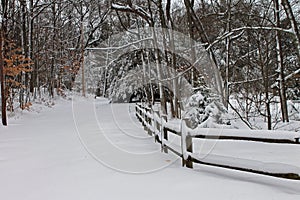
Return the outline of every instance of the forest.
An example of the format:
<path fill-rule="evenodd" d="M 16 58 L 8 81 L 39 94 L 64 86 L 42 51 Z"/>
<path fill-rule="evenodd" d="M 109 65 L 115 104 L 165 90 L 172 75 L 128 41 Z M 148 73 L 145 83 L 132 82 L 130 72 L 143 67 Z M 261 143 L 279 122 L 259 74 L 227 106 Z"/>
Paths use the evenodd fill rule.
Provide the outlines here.
<path fill-rule="evenodd" d="M 84 96 L 88 94 L 109 98 L 113 102 L 127 102 L 144 101 L 150 106 L 158 103 L 162 116 L 168 116 L 172 118 L 183 118 L 188 116 L 192 121 L 191 128 L 206 121 L 209 115 L 215 115 L 216 123 L 228 125 L 232 119 L 240 119 L 249 129 L 276 129 L 279 124 L 300 120 L 300 2 L 296 0 L 220 0 L 216 1 L 206 0 L 127 0 L 1 0 L 0 17 L 1 28 L 0 43 L 1 109 L 2 124 L 7 126 L 7 114 L 17 109 L 29 109 L 34 100 L 67 95 L 69 91 L 78 91 Z M 263 121 L 264 126 L 256 124 L 259 118 Z M 299 127 L 294 130 L 299 131 Z"/>

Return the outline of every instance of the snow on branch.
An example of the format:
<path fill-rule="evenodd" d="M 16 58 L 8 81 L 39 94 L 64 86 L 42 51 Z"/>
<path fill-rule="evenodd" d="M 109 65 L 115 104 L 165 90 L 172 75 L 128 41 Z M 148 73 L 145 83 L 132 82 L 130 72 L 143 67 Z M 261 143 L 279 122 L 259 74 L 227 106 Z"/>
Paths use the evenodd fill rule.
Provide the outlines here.
<path fill-rule="evenodd" d="M 112 3 L 111 8 L 112 9 L 117 11 L 126 12 L 134 13 L 138 15 L 148 22 L 150 25 L 151 17 L 149 13 L 148 13 L 142 8 L 136 5 L 128 6 L 130 5 L 122 5 L 114 3 Z"/>
<path fill-rule="evenodd" d="M 229 82 L 229 85 L 234 85 L 248 83 L 259 81 L 263 79 L 263 77 L 260 78 L 248 80 L 238 81 L 233 82 Z M 268 78 L 274 77 L 277 75 L 275 74 L 268 76 Z"/>
<path fill-rule="evenodd" d="M 286 81 L 295 76 L 295 75 L 300 73 L 300 68 L 295 71 L 286 76 L 285 76 L 284 80 Z M 278 82 L 275 82 L 275 83 L 271 85 L 271 89 L 272 88 L 278 87 Z"/>
<path fill-rule="evenodd" d="M 207 50 L 211 49 L 214 45 L 227 38 L 232 37 L 234 37 L 231 39 L 236 39 L 236 38 L 241 36 L 244 32 L 246 30 L 262 30 L 279 31 L 284 32 L 290 34 L 294 34 L 294 33 L 291 29 L 287 29 L 276 27 L 250 27 L 244 26 L 246 27 L 242 27 L 234 29 L 229 32 L 226 32 L 222 35 L 216 38 L 214 42 L 213 42 L 206 48 Z M 237 32 L 241 32 L 239 34 L 235 35 L 233 35 Z"/>
<path fill-rule="evenodd" d="M 285 79 L 286 80 L 287 80 L 295 76 L 295 75 L 300 73 L 300 68 L 298 69 L 292 73 L 286 76 Z"/>
<path fill-rule="evenodd" d="M 123 49 L 136 44 L 146 41 L 150 41 L 154 39 L 151 37 L 147 37 L 149 38 L 146 38 L 132 42 L 122 46 L 105 47 L 101 48 L 102 47 L 97 48 L 99 47 L 93 48 L 87 48 L 84 50 L 118 50 Z"/>

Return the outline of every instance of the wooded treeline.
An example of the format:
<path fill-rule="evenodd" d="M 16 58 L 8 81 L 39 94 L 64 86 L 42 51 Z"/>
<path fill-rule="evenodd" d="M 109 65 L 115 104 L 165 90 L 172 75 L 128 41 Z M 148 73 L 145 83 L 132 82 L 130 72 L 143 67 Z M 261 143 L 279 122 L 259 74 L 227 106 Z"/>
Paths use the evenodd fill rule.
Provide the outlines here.
<path fill-rule="evenodd" d="M 216 89 L 225 107 L 235 110 L 243 120 L 247 120 L 258 113 L 267 119 L 268 129 L 272 129 L 273 118 L 271 104 L 278 101 L 281 107 L 279 120 L 289 122 L 287 100 L 299 99 L 300 71 L 300 6 L 298 0 L 221 0 L 217 1 L 203 0 L 183 0 L 179 1 L 163 0 L 115 0 L 111 1 L 81 0 L 1 0 L 0 16 L 1 20 L 1 66 L 2 122 L 6 123 L 4 118 L 7 104 L 7 109 L 13 110 L 13 102 L 17 99 L 21 108 L 25 108 L 31 100 L 38 97 L 41 90 L 47 91 L 50 97 L 63 94 L 63 90 L 73 88 L 76 75 L 80 70 L 84 70 L 84 60 L 87 49 L 91 49 L 101 46 L 101 43 L 109 41 L 110 36 L 125 31 L 129 33 L 134 29 L 151 28 L 152 46 L 157 47 L 157 41 L 161 39 L 165 52 L 171 49 L 174 53 L 176 46 L 171 29 L 180 32 L 191 38 L 188 53 L 192 62 L 197 60 L 197 48 L 204 48 L 215 67 L 215 77 Z M 161 100 L 161 106 L 163 114 L 167 114 L 166 100 L 170 102 L 172 116 L 179 117 L 180 102 L 179 95 L 179 79 L 173 79 L 170 83 L 173 89 L 172 97 L 167 97 L 166 91 L 160 81 L 156 86 Z M 173 54 L 154 51 L 158 79 L 162 78 L 163 70 L 167 67 L 178 70 L 180 59 Z M 190 68 L 189 81 L 194 89 L 199 87 L 201 77 Z M 109 93 L 109 77 L 115 75 L 106 73 L 108 69 L 103 72 L 101 83 L 104 89 L 103 93 Z M 142 59 L 146 64 L 149 59 L 149 53 L 142 52 Z M 168 30 L 162 34 L 156 34 L 159 27 Z M 230 97 L 234 98 L 235 104 L 229 101 Z"/>

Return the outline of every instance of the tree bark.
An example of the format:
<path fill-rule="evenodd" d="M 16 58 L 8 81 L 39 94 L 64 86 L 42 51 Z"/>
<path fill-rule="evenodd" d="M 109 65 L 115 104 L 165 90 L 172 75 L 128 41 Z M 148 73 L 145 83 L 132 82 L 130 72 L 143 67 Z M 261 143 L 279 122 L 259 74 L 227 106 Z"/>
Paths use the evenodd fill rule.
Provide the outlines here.
<path fill-rule="evenodd" d="M 225 80 L 225 98 L 224 105 L 228 110 L 228 105 L 230 93 L 229 88 L 229 77 L 230 59 L 230 55 L 231 43 L 231 39 L 232 38 L 228 37 L 226 39 L 226 63 Z M 231 0 L 228 0 L 227 5 L 227 12 L 228 14 L 226 26 L 226 31 L 229 32 L 231 31 Z"/>
<path fill-rule="evenodd" d="M 287 106 L 286 91 L 285 80 L 284 69 L 283 60 L 282 49 L 281 36 L 281 32 L 277 30 L 276 33 L 276 44 L 277 64 L 278 68 L 277 70 L 279 74 L 279 92 L 281 105 L 282 119 L 283 122 L 289 122 L 288 111 Z M 275 22 L 277 27 L 281 29 L 280 20 L 279 8 L 279 4 L 278 0 L 274 0 L 275 14 Z"/>
<path fill-rule="evenodd" d="M 29 5 L 29 23 L 28 22 L 29 28 L 29 34 L 28 39 L 29 37 L 29 46 L 28 44 L 29 52 L 29 58 L 32 59 L 33 51 L 33 34 L 34 26 L 33 9 L 33 0 L 30 0 Z M 37 70 L 35 65 L 33 65 L 33 68 L 31 73 L 29 89 L 29 90 L 32 95 L 34 91 L 34 87 L 36 86 L 37 76 Z"/>
<path fill-rule="evenodd" d="M 300 64 L 300 30 L 299 32 L 298 24 L 295 17 L 291 6 L 289 0 L 282 0 L 282 4 L 285 10 L 287 17 L 289 19 L 295 38 L 296 47 L 297 49 L 298 61 Z"/>
<path fill-rule="evenodd" d="M 7 97 L 6 99 L 5 79 L 4 68 L 4 47 L 6 35 L 7 27 L 6 29 L 7 11 L 8 1 L 6 0 L 1 0 L 2 11 L 2 15 L 0 20 L 1 24 L 0 23 L 1 28 L 0 33 L 0 69 L 1 95 L 1 102 L 2 108 L 1 106 L 2 124 L 5 126 L 7 126 L 7 122 L 6 105 L 7 107 L 6 101 Z"/>
<path fill-rule="evenodd" d="M 5 83 L 4 66 L 3 46 L 4 41 L 3 34 L 3 29 L 2 29 L 0 37 L 0 70 L 1 88 L 1 97 L 2 113 L 1 111 L 2 119 L 2 124 L 5 126 L 7 126 L 7 121 L 6 106 Z"/>
<path fill-rule="evenodd" d="M 162 82 L 161 83 L 162 77 L 162 69 L 161 56 L 158 47 L 158 42 L 155 28 L 154 21 L 151 8 L 151 4 L 150 0 L 148 0 L 149 12 L 150 10 L 151 16 L 151 23 L 149 24 L 153 25 L 150 27 L 152 31 L 153 43 L 154 49 L 156 56 L 156 63 L 157 73 L 158 83 L 160 98 L 161 112 L 161 116 L 165 119 L 166 119 L 167 109 L 166 104 L 166 100 L 164 88 Z"/>
<path fill-rule="evenodd" d="M 175 29 L 173 20 L 171 16 L 171 0 L 167 0 L 166 9 L 166 14 L 168 23 L 171 28 L 169 32 L 170 38 L 170 47 L 172 55 L 172 73 L 175 77 L 176 75 L 176 67 L 177 59 L 175 49 L 176 48 L 175 46 L 174 31 Z M 178 78 L 174 78 L 172 81 L 173 93 L 173 99 L 172 101 L 174 106 L 173 111 L 173 117 L 179 118 L 180 115 L 178 114 L 180 113 L 179 102 L 181 99 L 181 98 L 179 95 Z"/>
<path fill-rule="evenodd" d="M 82 96 L 85 97 L 86 95 L 85 80 L 85 76 L 84 59 L 84 35 L 83 22 L 83 18 L 80 23 L 80 30 L 81 36 L 80 34 L 81 45 L 80 43 L 81 49 L 81 57 L 80 61 L 81 65 L 82 77 Z"/>

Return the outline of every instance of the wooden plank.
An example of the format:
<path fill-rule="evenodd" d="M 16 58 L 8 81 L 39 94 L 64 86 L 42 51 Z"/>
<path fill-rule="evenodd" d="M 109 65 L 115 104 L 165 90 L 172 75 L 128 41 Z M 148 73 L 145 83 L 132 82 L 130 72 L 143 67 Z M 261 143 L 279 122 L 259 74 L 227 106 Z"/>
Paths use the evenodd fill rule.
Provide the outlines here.
<path fill-rule="evenodd" d="M 181 136 L 181 132 L 178 132 L 166 127 L 164 128 L 169 132 L 173 133 L 179 136 Z"/>
<path fill-rule="evenodd" d="M 247 172 L 264 175 L 276 177 L 281 178 L 296 180 L 300 180 L 300 178 L 299 174 L 291 173 L 273 173 L 262 171 L 245 168 L 231 166 L 219 164 L 205 162 L 191 157 L 189 158 L 193 161 L 192 162 L 200 164 L 205 165 L 211 166 L 218 167 L 235 170 Z"/>
<path fill-rule="evenodd" d="M 299 139 L 297 138 L 295 138 L 295 141 L 294 141 L 287 139 L 280 139 L 262 138 L 246 137 L 240 136 L 236 136 L 214 135 L 196 135 L 198 136 L 193 136 L 193 138 L 207 139 L 224 140 L 237 140 L 250 141 L 261 142 L 270 143 L 287 144 L 299 144 Z"/>
<path fill-rule="evenodd" d="M 165 145 L 167 149 L 174 153 L 175 154 L 180 157 L 182 157 L 182 154 L 171 147 L 166 145 Z"/>
<path fill-rule="evenodd" d="M 186 138 L 186 142 L 185 140 L 186 144 L 187 152 L 193 153 L 193 145 L 192 138 L 191 136 L 187 136 Z M 185 162 L 187 168 L 193 168 L 193 163 L 190 157 L 188 157 L 188 158 Z"/>
<path fill-rule="evenodd" d="M 166 141 L 168 141 L 168 132 L 166 128 L 164 126 L 163 129 L 163 139 Z M 164 148 L 167 146 L 165 145 L 163 145 L 163 149 L 164 153 L 168 153 L 168 148 Z"/>

